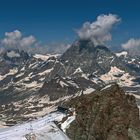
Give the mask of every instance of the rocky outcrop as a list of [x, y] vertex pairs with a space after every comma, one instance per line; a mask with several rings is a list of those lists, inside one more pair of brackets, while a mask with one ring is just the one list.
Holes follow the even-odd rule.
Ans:
[[140, 128], [139, 111], [137, 105], [136, 105], [134, 96], [126, 95], [122, 89], [120, 89], [118, 85], [113, 85], [111, 87], [98, 92], [94, 92], [94, 93], [88, 95], [84, 95], [71, 100], [67, 105], [70, 107], [74, 107], [76, 111], [76, 119], [70, 126], [68, 130], [67, 128], [67, 135], [73, 140], [139, 140], [140, 138]]

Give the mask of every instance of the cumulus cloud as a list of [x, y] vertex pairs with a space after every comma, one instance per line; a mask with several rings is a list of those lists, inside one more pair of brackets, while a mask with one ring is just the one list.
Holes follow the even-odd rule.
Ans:
[[12, 32], [6, 32], [4, 38], [0, 40], [0, 53], [4, 51], [6, 49], [14, 49], [23, 50], [30, 53], [45, 53], [47, 52], [47, 48], [43, 48], [42, 46], [44, 46], [38, 41], [37, 40], [33, 35], [27, 36], [23, 36], [23, 34], [18, 30], [16, 30]]
[[35, 37], [31, 35], [32, 36], [22, 38], [20, 41], [20, 46], [25, 47], [27, 47], [33, 45], [36, 41]]
[[115, 24], [121, 21], [121, 20], [117, 15], [111, 14], [107, 14], [109, 15], [99, 15], [97, 18], [97, 20], [91, 23], [89, 22], [85, 22], [82, 27], [82, 28], [77, 31], [78, 36], [82, 39], [90, 39], [95, 43], [99, 44], [103, 44], [104, 42], [109, 41], [112, 39], [111, 33], [110, 32]]
[[2, 41], [1, 39], [1, 43], [5, 46], [15, 46], [20, 39], [21, 39], [22, 35], [20, 31], [16, 30], [12, 32], [7, 32], [5, 33], [5, 37]]
[[24, 49], [24, 47], [29, 47], [33, 45], [34, 45], [34, 44], [36, 41], [35, 37], [31, 36], [33, 35], [27, 37], [23, 37], [22, 33], [20, 31], [16, 30], [12, 32], [7, 32], [5, 33], [5, 37], [2, 39], [0, 43], [1, 43], [1, 46], [3, 46], [7, 48], [12, 48], [16, 49], [14, 48], [19, 49]]
[[140, 39], [136, 39], [132, 38], [130, 39], [125, 43], [124, 43], [121, 45], [123, 49], [128, 51], [130, 55], [140, 55]]
[[22, 36], [21, 32], [17, 30], [16, 30], [12, 32], [6, 32], [5, 35], [7, 38], [12, 39], [20, 39]]
[[9, 51], [11, 52], [7, 52], [7, 56], [11, 58], [14, 57], [20, 57], [20, 54], [15, 52], [16, 51]]
[[27, 36], [23, 36], [23, 34], [18, 30], [16, 30], [12, 32], [6, 32], [4, 38], [0, 40], [0, 54], [4, 52], [6, 48], [7, 49], [14, 49], [23, 50], [30, 53], [43, 53], [41, 54], [50, 53], [62, 53], [70, 46], [65, 43], [55, 43], [48, 45], [44, 44], [36, 39], [33, 35]]

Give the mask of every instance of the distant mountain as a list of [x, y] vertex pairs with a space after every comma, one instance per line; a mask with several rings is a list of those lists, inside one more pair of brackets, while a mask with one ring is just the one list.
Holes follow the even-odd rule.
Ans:
[[11, 121], [12, 120], [17, 121], [15, 122], [26, 120], [32, 117], [38, 117], [46, 114], [53, 111], [60, 105], [65, 101], [75, 97], [90, 93], [94, 91], [99, 91], [103, 88], [108, 84], [116, 82], [128, 93], [134, 94], [137, 99], [137, 104], [140, 105], [139, 95], [140, 87], [139, 85], [140, 81], [139, 75], [140, 59], [138, 58], [133, 58], [125, 52], [121, 52], [116, 54], [110, 51], [106, 46], [100, 45], [95, 45], [92, 41], [88, 40], [76, 40], [71, 46], [63, 55], [57, 55], [45, 54], [47, 55], [37, 54], [31, 55], [23, 51], [14, 50], [10, 50], [6, 51], [1, 55], [0, 68], [0, 110], [3, 120]]
[[69, 74], [71, 74], [74, 70], [78, 68], [78, 67], [82, 69], [84, 73], [88, 73], [91, 74], [95, 72], [100, 75], [105, 73], [109, 71], [112, 65], [122, 69], [123, 70], [127, 70], [126, 64], [121, 61], [118, 57], [105, 46], [101, 45], [97, 45], [95, 46], [93, 42], [89, 40], [79, 40], [75, 42], [74, 42], [72, 46], [60, 57], [61, 61], [66, 67], [68, 75]]

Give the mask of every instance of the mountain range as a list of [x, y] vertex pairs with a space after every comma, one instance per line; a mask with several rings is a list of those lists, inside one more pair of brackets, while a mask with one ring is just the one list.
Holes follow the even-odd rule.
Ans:
[[[131, 56], [128, 52], [124, 51], [116, 53], [112, 52], [109, 48], [103, 45], [96, 45], [90, 40], [76, 40], [66, 52], [62, 55], [56, 54], [48, 54], [44, 55], [40, 54], [29, 54], [23, 51], [15, 50], [8, 50], [0, 54], [0, 111], [1, 125], [15, 124], [46, 115], [56, 110], [58, 106], [74, 107], [78, 113], [76, 121], [72, 123], [66, 133], [72, 139], [76, 140], [80, 139], [110, 140], [127, 140], [129, 136], [125, 132], [129, 129], [131, 132], [131, 136], [136, 133], [136, 128], [139, 132], [139, 124], [138, 117], [139, 112], [137, 107], [140, 107], [140, 57], [136, 56]], [[112, 111], [110, 114], [114, 113], [119, 118], [121, 118], [117, 128], [116, 120], [109, 115], [110, 106], [117, 106], [116, 111]], [[115, 129], [119, 134], [119, 128], [124, 135], [121, 137], [120, 135], [115, 139]], [[92, 126], [89, 126], [90, 122], [85, 121], [84, 118], [88, 119], [88, 116], [93, 119], [90, 119]], [[102, 117], [106, 119], [105, 123], [103, 125], [105, 129], [98, 123], [103, 123]], [[93, 109], [97, 107], [97, 111], [91, 111], [90, 105], [93, 105]], [[126, 110], [124, 114], [117, 115], [117, 112]], [[79, 124], [78, 119], [83, 119], [83, 124]], [[110, 116], [111, 118], [112, 124], [108, 122]], [[102, 116], [100, 109], [105, 111]], [[130, 123], [127, 122], [134, 119], [134, 122]], [[115, 82], [119, 85], [112, 86]], [[113, 129], [111, 131], [111, 125], [114, 125]], [[130, 112], [126, 109], [131, 107]], [[123, 129], [127, 124], [128, 128]], [[136, 99], [131, 99], [134, 95]], [[86, 108], [90, 112], [86, 113]], [[125, 117], [129, 118], [124, 121]], [[97, 130], [92, 133], [93, 129]], [[77, 129], [78, 125], [81, 129]], [[85, 114], [89, 114], [86, 117]], [[99, 105], [94, 105], [99, 103]], [[86, 125], [87, 122], [87, 126], [81, 126]]]

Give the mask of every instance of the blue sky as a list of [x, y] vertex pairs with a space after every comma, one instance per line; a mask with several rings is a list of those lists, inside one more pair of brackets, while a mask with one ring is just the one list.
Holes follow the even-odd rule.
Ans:
[[95, 21], [97, 16], [103, 14], [108, 14], [110, 13], [118, 15], [122, 19], [118, 26], [115, 27], [112, 32], [112, 40], [111, 44], [118, 46], [122, 43], [127, 41], [130, 38], [140, 38], [140, 32], [139, 28], [140, 24], [140, 0], [0, 0], [0, 37], [2, 38], [5, 32], [10, 32], [16, 30], [21, 30], [22, 34], [27, 36], [31, 35], [35, 36], [38, 40], [49, 44], [53, 42], [72, 42], [77, 37], [74, 30], [80, 28], [84, 22], [89, 21]]

